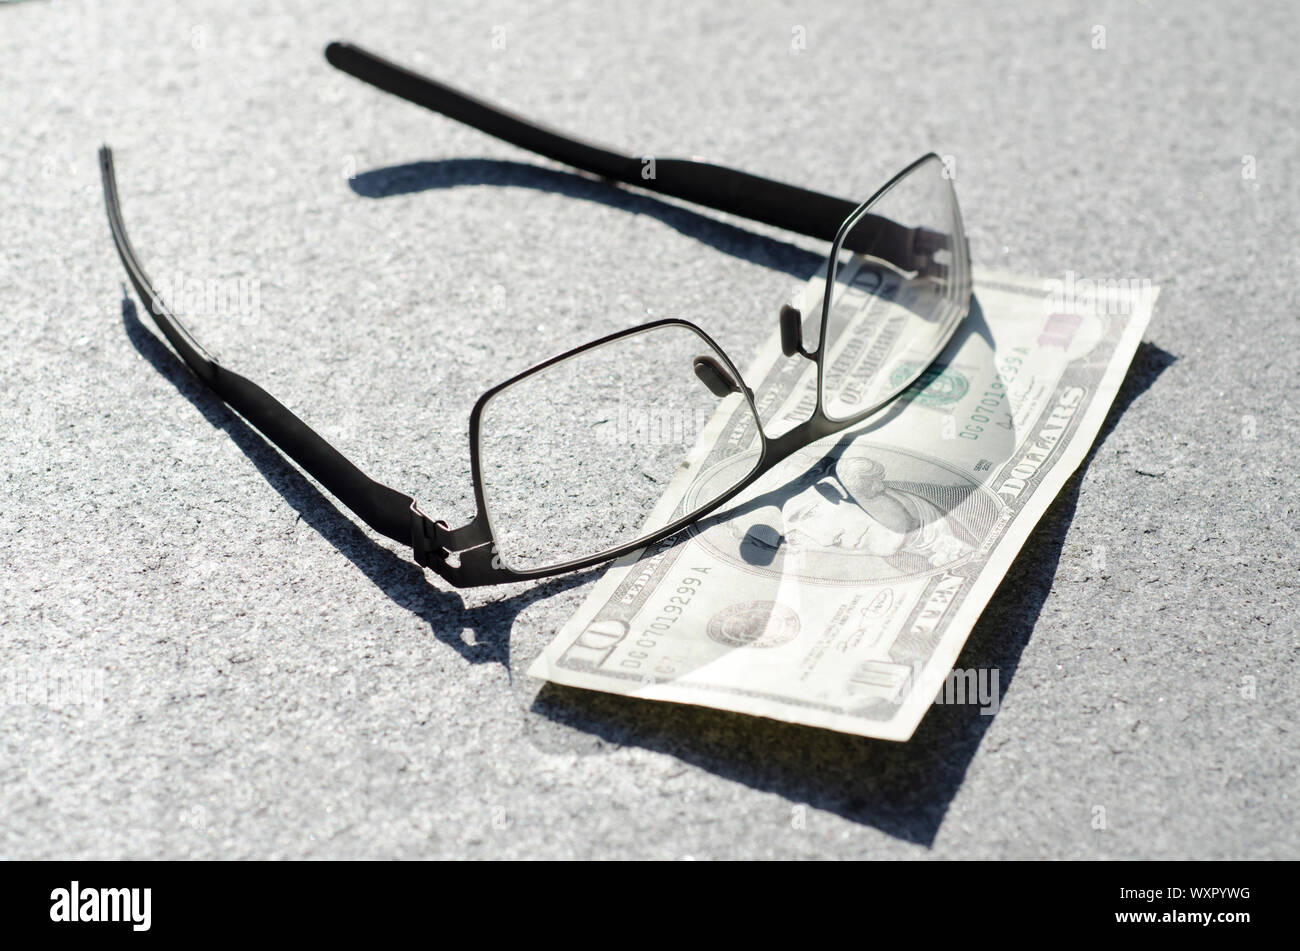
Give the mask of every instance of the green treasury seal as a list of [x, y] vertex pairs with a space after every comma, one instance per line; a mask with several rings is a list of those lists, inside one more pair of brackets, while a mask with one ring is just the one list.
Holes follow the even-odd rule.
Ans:
[[[959, 401], [969, 391], [969, 382], [963, 373], [944, 364], [932, 364], [899, 397], [904, 400], [915, 401], [922, 405], [934, 407], [950, 405]], [[890, 386], [899, 386], [916, 373], [917, 365], [911, 361], [897, 365], [890, 375]]]

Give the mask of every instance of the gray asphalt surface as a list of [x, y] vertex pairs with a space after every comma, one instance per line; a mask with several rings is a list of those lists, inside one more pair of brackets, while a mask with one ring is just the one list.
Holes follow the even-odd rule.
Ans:
[[[1297, 305], [1300, 128], [1294, 4], [620, 4], [390, 3], [35, 3], [0, 6], [0, 460], [0, 648], [6, 680], [0, 714], [0, 857], [1298, 857], [1297, 830]], [[905, 746], [733, 715], [546, 687], [523, 673], [599, 574], [460, 593], [413, 568], [400, 548], [367, 532], [198, 384], [154, 333], [111, 248], [94, 151], [112, 143], [132, 239], [157, 281], [257, 281], [256, 306], [189, 319], [200, 341], [302, 415], [369, 472], [456, 524], [472, 514], [465, 420], [481, 390], [557, 350], [658, 315], [693, 318], [744, 362], [774, 326], [777, 306], [816, 266], [817, 243], [594, 182], [364, 86], [327, 66], [321, 52], [329, 39], [349, 39], [557, 127], [642, 154], [694, 155], [826, 191], [861, 198], [923, 151], [952, 155], [976, 263], [1046, 276], [1149, 279], [1163, 288], [1152, 324], [1094, 454], [1039, 526], [969, 640], [958, 666], [1001, 669], [1001, 712], [938, 706]]]

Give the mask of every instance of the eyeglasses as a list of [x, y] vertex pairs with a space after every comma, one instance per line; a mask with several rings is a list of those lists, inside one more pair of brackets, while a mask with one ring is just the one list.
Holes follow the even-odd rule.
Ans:
[[[123, 224], [111, 149], [99, 150], [109, 228], [130, 281], [169, 343], [205, 384], [375, 531], [412, 547], [415, 561], [459, 588], [532, 579], [589, 567], [666, 538], [723, 505], [797, 449], [863, 421], [913, 384], [936, 358], [970, 309], [969, 253], [955, 193], [939, 157], [931, 153], [910, 164], [861, 205], [701, 161], [633, 158], [549, 130], [347, 44], [332, 43], [325, 52], [330, 63], [361, 80], [526, 149], [602, 177], [832, 242], [819, 321], [787, 305], [778, 316], [784, 356], [816, 363], [815, 402], [805, 419], [779, 435], [765, 433], [755, 396], [732, 361], [705, 331], [684, 319], [659, 320], [610, 335], [556, 356], [488, 390], [475, 403], [468, 423], [476, 515], [459, 529], [426, 516], [412, 498], [370, 478], [260, 386], [220, 365], [197, 343], [155, 291], [132, 247]], [[666, 485], [684, 467], [696, 474], [688, 502], [669, 512], [654, 511]]]

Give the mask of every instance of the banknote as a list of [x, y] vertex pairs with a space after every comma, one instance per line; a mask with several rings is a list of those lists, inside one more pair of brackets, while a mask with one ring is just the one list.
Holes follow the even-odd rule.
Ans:
[[[945, 351], [901, 397], [859, 425], [800, 450], [705, 520], [613, 564], [529, 670], [530, 675], [561, 684], [651, 699], [701, 705], [896, 741], [907, 740], [950, 680], [953, 664], [977, 619], [1037, 521], [1086, 455], [1122, 382], [1149, 318], [1158, 290], [1147, 283], [1033, 278], [976, 270], [974, 306]], [[807, 418], [816, 400], [816, 372], [811, 362], [785, 358], [775, 333], [746, 372], [767, 431], [776, 434]], [[664, 525], [734, 477], [736, 433], [746, 431], [740, 417], [711, 419], [650, 519]], [[857, 259], [832, 307], [832, 321], [853, 321], [869, 306], [877, 326], [890, 302], [888, 275]], [[868, 370], [867, 388], [884, 386], [886, 376], [904, 380], [919, 368], [888, 360]], [[824, 285], [814, 277], [796, 302], [807, 315], [819, 315]]]

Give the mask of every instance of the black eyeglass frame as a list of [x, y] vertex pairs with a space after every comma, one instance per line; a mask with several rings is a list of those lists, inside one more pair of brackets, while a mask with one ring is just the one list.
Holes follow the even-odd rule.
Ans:
[[[843, 431], [882, 409], [896, 394], [846, 419], [833, 420], [823, 411], [823, 360], [838, 256], [850, 231], [860, 224], [875, 201], [922, 164], [939, 158], [931, 152], [908, 165], [861, 205], [733, 170], [686, 160], [658, 159], [659, 171], [669, 162], [670, 176], [646, 180], [623, 176], [641, 162], [558, 134], [352, 47], [335, 43], [325, 53], [332, 64], [379, 87], [529, 149], [594, 173], [813, 236], [825, 237], [825, 215], [848, 209], [833, 233], [826, 278], [827, 284], [817, 348], [809, 351], [802, 345], [801, 315], [791, 307], [781, 309], [782, 351], [814, 361], [818, 368], [817, 402], [811, 417], [775, 438], [764, 433], [754, 394], [729, 356], [705, 331], [688, 321], [673, 318], [650, 322], [610, 334], [550, 358], [488, 389], [472, 406], [469, 423], [471, 473], [476, 511], [471, 521], [457, 529], [424, 514], [414, 499], [370, 478], [259, 385], [223, 367], [202, 348], [154, 290], [130, 242], [122, 217], [111, 148], [102, 146], [99, 155], [108, 220], [116, 248], [134, 288], [166, 338], [194, 373], [235, 410], [378, 533], [411, 546], [415, 561], [460, 588], [540, 579], [600, 564], [662, 540], [718, 509], [794, 452], [819, 439]], [[634, 540], [583, 558], [535, 569], [511, 569], [499, 558], [483, 487], [480, 445], [482, 413], [490, 398], [522, 380], [588, 350], [662, 326], [683, 326], [700, 336], [725, 363], [725, 369], [751, 409], [760, 443], [759, 459], [748, 477], [704, 506]], [[933, 262], [934, 252], [946, 247], [969, 274], [969, 254], [964, 237], [953, 243], [946, 234], [903, 226], [876, 215], [880, 240], [873, 243], [872, 254], [911, 271], [944, 267]], [[918, 374], [932, 363], [969, 311], [968, 303], [918, 370]]]

